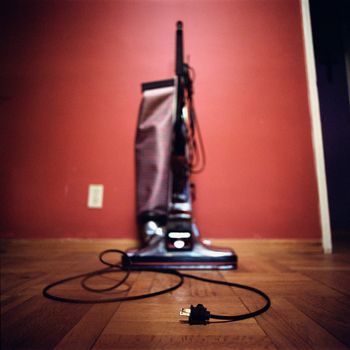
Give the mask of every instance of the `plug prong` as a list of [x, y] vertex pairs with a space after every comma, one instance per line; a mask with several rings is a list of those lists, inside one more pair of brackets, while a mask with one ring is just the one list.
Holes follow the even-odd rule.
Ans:
[[191, 313], [191, 309], [187, 308], [181, 308], [180, 312], [180, 316], [185, 316], [189, 317]]

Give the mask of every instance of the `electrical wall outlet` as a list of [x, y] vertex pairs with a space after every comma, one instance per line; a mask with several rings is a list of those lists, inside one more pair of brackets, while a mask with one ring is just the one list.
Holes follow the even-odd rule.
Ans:
[[88, 188], [88, 194], [87, 207], [90, 208], [97, 209], [101, 209], [103, 206], [103, 198], [104, 186], [101, 184], [90, 184]]

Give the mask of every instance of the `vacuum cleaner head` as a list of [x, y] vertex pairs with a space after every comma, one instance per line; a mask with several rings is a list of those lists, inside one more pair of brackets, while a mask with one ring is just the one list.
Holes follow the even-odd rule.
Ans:
[[[127, 251], [128, 258], [123, 257], [123, 266], [128, 269], [136, 270], [141, 269], [216, 269], [237, 269], [237, 257], [233, 250], [226, 248], [213, 247], [205, 244], [200, 240], [198, 231], [195, 225], [192, 223], [192, 230], [194, 234], [191, 236], [192, 240], [192, 248], [188, 250], [181, 248], [182, 244], [178, 245], [180, 248], [169, 250], [167, 244], [167, 240], [164, 236], [154, 235], [150, 238], [146, 246], [140, 250], [135, 249]], [[174, 241], [174, 243], [179, 242], [183, 241], [182, 237]]]

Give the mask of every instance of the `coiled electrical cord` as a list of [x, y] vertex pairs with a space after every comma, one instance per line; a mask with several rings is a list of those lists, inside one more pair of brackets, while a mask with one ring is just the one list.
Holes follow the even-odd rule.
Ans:
[[[132, 272], [120, 263], [111, 263], [104, 258], [106, 254], [114, 253], [121, 254], [127, 260], [129, 259], [126, 253], [120, 250], [114, 249], [110, 249], [104, 251], [99, 254], [99, 260], [108, 267], [86, 273], [76, 275], [59, 280], [48, 285], [43, 289], [42, 293], [44, 297], [57, 301], [69, 303], [86, 304], [95, 304], [126, 301], [137, 300], [153, 297], [173, 291], [180, 287], [184, 282], [185, 278], [193, 279], [205, 282], [224, 285], [250, 291], [261, 296], [265, 301], [265, 305], [261, 308], [255, 311], [243, 314], [235, 315], [220, 315], [210, 314], [204, 306], [199, 304], [195, 307], [193, 306], [189, 309], [181, 309], [180, 315], [189, 316], [189, 324], [207, 324], [209, 319], [216, 319], [230, 321], [236, 321], [255, 317], [267, 311], [271, 305], [270, 299], [265, 293], [258, 289], [250, 286], [236, 283], [210, 279], [180, 272], [176, 270], [170, 269], [164, 270], [158, 269], [136, 270], [143, 271], [154, 272], [176, 276], [178, 280], [175, 284], [167, 288], [155, 292], [131, 296], [116, 297], [99, 299], [86, 299], [66, 297], [52, 293], [53, 288], [71, 281], [81, 279], [80, 283], [82, 288], [90, 292], [99, 293], [104, 293], [114, 290], [119, 287], [127, 284], [126, 282]], [[116, 272], [124, 273], [124, 276], [112, 286], [105, 288], [93, 288], [86, 283], [93, 278]]]

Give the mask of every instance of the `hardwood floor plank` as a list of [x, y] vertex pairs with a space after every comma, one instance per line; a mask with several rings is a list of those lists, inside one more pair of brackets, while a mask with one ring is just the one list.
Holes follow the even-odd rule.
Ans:
[[341, 271], [350, 272], [350, 264], [342, 259], [336, 255], [328, 255], [318, 254], [316, 255], [306, 255], [301, 257], [301, 260], [299, 255], [286, 255], [281, 257], [280, 262], [290, 267], [291, 270], [296, 271], [304, 272], [309, 271]]
[[[269, 295], [279, 297], [284, 297], [297, 295], [301, 292], [310, 295], [321, 295], [327, 297], [339, 297], [343, 295], [336, 290], [331, 288], [326, 285], [318, 282], [302, 274], [298, 274], [294, 273], [290, 274], [286, 273], [276, 274], [249, 274], [251, 273], [243, 274], [235, 274], [231, 272], [224, 276], [227, 281], [252, 285], [254, 287], [261, 289]], [[237, 293], [241, 294], [246, 292], [236, 289]]]
[[206, 349], [210, 350], [214, 349], [227, 350], [237, 349], [238, 350], [260, 350], [264, 349], [269, 350], [276, 350], [274, 346], [266, 336], [256, 336], [252, 337], [245, 335], [167, 335], [136, 335], [132, 336], [124, 335], [105, 335], [93, 349], [96, 350], [116, 350], [135, 349], [174, 350], [182, 349], [191, 350]]
[[81, 318], [88, 310], [92, 306], [88, 305], [74, 305], [55, 302], [46, 299], [40, 296], [33, 296], [32, 298], [6, 313], [2, 315], [2, 326], [1, 349], [36, 349], [41, 348], [52, 349], [62, 338]]
[[110, 303], [106, 304], [93, 305], [80, 320], [62, 339], [54, 349], [57, 350], [73, 349], [80, 350], [91, 349], [94, 344], [120, 305], [120, 303]]
[[304, 295], [296, 297], [289, 297], [288, 301], [313, 320], [325, 329], [326, 329], [334, 336], [350, 348], [350, 335], [349, 330], [350, 310], [350, 306], [346, 306], [340, 301], [334, 298], [326, 298], [315, 295], [311, 297]]
[[331, 289], [337, 290], [339, 292], [349, 297], [350, 297], [350, 273], [346, 271], [347, 272], [336, 270], [331, 271], [308, 271], [304, 273], [314, 280], [328, 286]]
[[[304, 350], [313, 349], [313, 347], [305, 341], [298, 331], [290, 327], [284, 318], [280, 314], [276, 309], [273, 300], [272, 306], [268, 312], [256, 318], [257, 322], [259, 325], [269, 337], [278, 349], [285, 350], [289, 350], [302, 349]], [[244, 302], [251, 311], [261, 306], [257, 301], [251, 298], [245, 298]]]
[[38, 272], [33, 272], [19, 275], [18, 273], [10, 272], [6, 272], [1, 274], [1, 294], [5, 293], [15, 288], [16, 287], [21, 287], [26, 284], [29, 280], [30, 284], [32, 280], [42, 276], [42, 273]]
[[1, 313], [3, 314], [7, 312], [17, 306], [24, 303], [24, 302], [28, 300], [33, 296], [30, 294], [14, 294], [16, 295], [11, 295], [7, 296], [7, 299], [3, 300], [5, 301], [1, 303]]
[[[274, 298], [272, 302], [272, 306], [271, 310], [256, 319], [261, 328], [267, 333], [274, 343], [280, 349], [315, 349], [334, 350], [349, 349], [346, 345], [340, 341], [329, 332], [297, 308], [285, 298]], [[258, 306], [256, 298], [246, 297], [243, 302], [252, 310]]]

